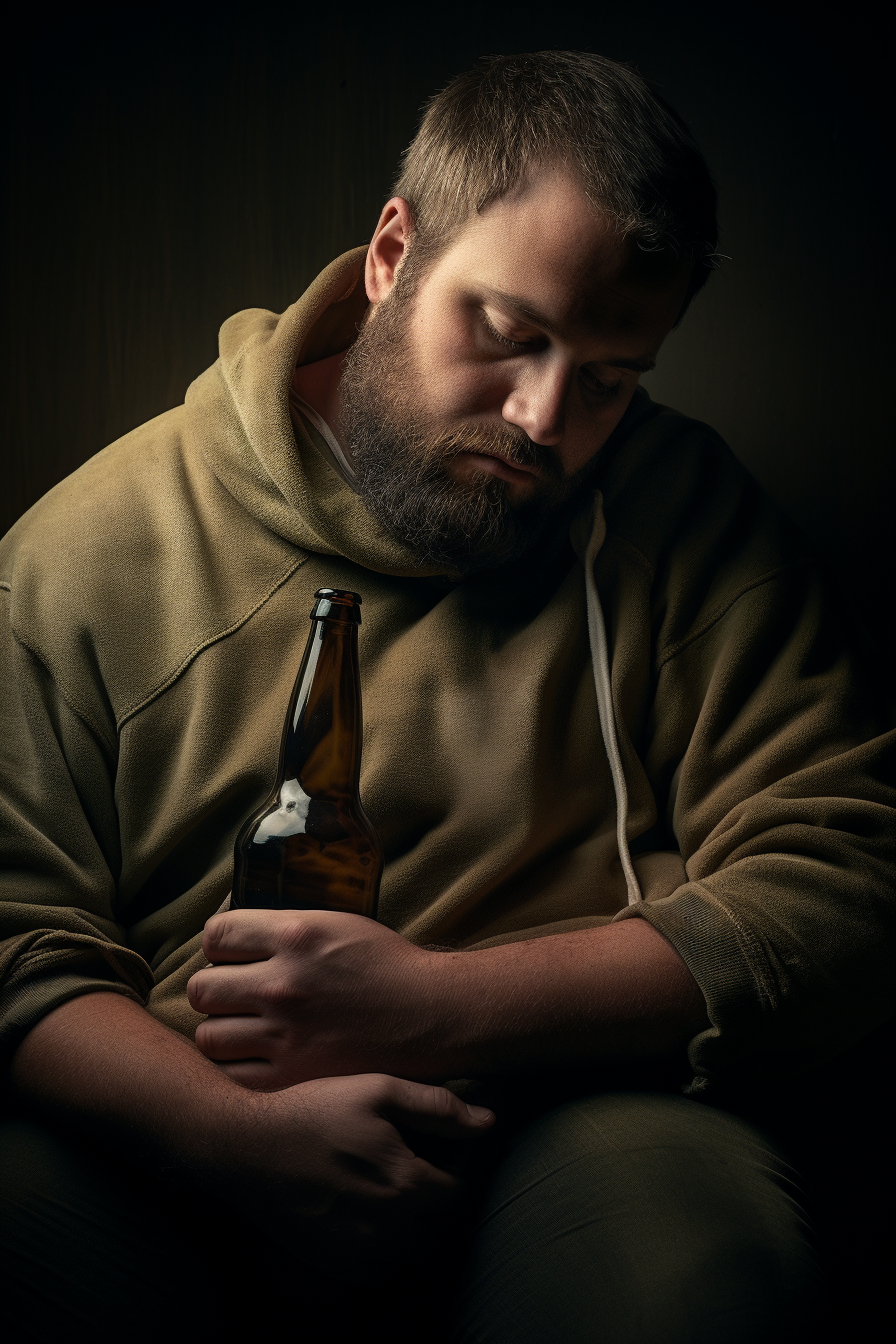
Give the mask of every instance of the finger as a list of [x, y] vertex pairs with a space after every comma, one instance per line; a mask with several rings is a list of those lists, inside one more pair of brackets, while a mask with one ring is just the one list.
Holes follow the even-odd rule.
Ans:
[[267, 961], [208, 967], [194, 973], [187, 985], [188, 1001], [195, 1011], [206, 1014], [221, 1015], [258, 1014], [270, 1008], [270, 994], [265, 992], [265, 985], [270, 990], [271, 978]]
[[242, 1060], [237, 1060], [218, 1063], [218, 1068], [235, 1082], [250, 1090], [267, 1092], [280, 1090], [289, 1085], [282, 1082], [279, 1073], [268, 1060], [247, 1058]]
[[487, 1130], [494, 1123], [495, 1115], [484, 1107], [467, 1105], [445, 1088], [390, 1077], [384, 1079], [384, 1090], [379, 1112], [395, 1123], [414, 1131], [449, 1138]]
[[414, 1212], [428, 1214], [448, 1209], [456, 1205], [462, 1197], [462, 1184], [456, 1176], [410, 1153], [400, 1172], [382, 1172], [382, 1180], [356, 1173], [345, 1179], [345, 1195], [381, 1214], [387, 1211], [398, 1217]]
[[206, 923], [202, 941], [203, 954], [212, 962], [249, 962], [263, 960], [273, 956], [280, 946], [284, 930], [296, 921], [296, 911], [241, 909], [213, 915]]
[[380, 1190], [389, 1189], [400, 1196], [402, 1202], [409, 1200], [413, 1205], [428, 1209], [442, 1207], [454, 1200], [462, 1188], [456, 1174], [439, 1163], [413, 1151], [408, 1145], [407, 1139], [384, 1116], [381, 1121], [389, 1127], [386, 1144], [380, 1157], [374, 1161], [374, 1166], [379, 1166], [380, 1174], [375, 1184]]
[[238, 1060], [259, 1058], [268, 1059], [276, 1046], [282, 1047], [282, 1041], [275, 1040], [264, 1028], [262, 1019], [255, 1015], [209, 1017], [197, 1027], [195, 1038], [196, 1045], [200, 1052], [213, 1061]]
[[462, 1185], [457, 1176], [415, 1154], [409, 1160], [405, 1179], [408, 1183], [406, 1190], [411, 1196], [413, 1204], [422, 1211], [429, 1212], [450, 1207], [458, 1201], [462, 1191]]

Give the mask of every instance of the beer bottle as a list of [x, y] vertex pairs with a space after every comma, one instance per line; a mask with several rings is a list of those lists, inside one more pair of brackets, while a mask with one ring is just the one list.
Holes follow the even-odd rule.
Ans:
[[357, 637], [360, 595], [326, 588], [318, 590], [311, 614], [312, 626], [290, 700], [282, 739], [277, 780], [270, 798], [243, 826], [237, 838], [231, 908], [330, 909], [375, 916], [383, 859], [380, 841], [360, 802], [359, 779], [362, 745], [362, 717]]

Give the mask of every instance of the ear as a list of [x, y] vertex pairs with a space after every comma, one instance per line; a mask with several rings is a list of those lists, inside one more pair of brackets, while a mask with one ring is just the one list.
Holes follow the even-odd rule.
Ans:
[[379, 304], [387, 295], [393, 286], [398, 268], [409, 245], [413, 229], [413, 220], [408, 203], [399, 197], [394, 197], [384, 206], [368, 250], [365, 268], [365, 285], [368, 298], [372, 304]]

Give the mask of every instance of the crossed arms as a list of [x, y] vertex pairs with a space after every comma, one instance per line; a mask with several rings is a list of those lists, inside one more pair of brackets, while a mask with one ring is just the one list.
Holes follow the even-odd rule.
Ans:
[[210, 1014], [197, 1033], [197, 1049], [127, 997], [107, 992], [88, 993], [63, 1004], [38, 1022], [15, 1053], [12, 1078], [17, 1097], [32, 1112], [137, 1144], [148, 1155], [219, 1191], [267, 1229], [308, 1249], [308, 1238], [323, 1263], [331, 1247], [355, 1244], [359, 1265], [370, 1264], [378, 1233], [388, 1225], [392, 1244], [459, 1196], [459, 1177], [414, 1153], [415, 1135], [432, 1134], [455, 1142], [458, 1152], [493, 1122], [490, 1111], [467, 1105], [431, 1080], [548, 1066], [599, 1064], [606, 1059], [652, 1057], [679, 1049], [705, 1022], [704, 998], [680, 957], [663, 937], [642, 919], [475, 952], [427, 952], [362, 917], [329, 913], [241, 911], [216, 916], [207, 924], [203, 948], [213, 966], [194, 975], [189, 990], [194, 1007]]

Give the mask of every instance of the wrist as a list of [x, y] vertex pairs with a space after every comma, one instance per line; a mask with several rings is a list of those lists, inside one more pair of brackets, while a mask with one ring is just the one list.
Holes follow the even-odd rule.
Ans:
[[419, 1019], [423, 1031], [415, 1046], [424, 1066], [418, 1075], [429, 1080], [443, 1080], [474, 1076], [480, 1068], [484, 1046], [489, 1037], [491, 1022], [490, 997], [494, 990], [487, 977], [488, 968], [481, 960], [483, 953], [447, 949], [427, 952], [429, 960], [423, 967], [425, 1008]]
[[196, 1180], [213, 1186], [238, 1179], [241, 1174], [250, 1175], [254, 1167], [259, 1135], [264, 1129], [271, 1094], [253, 1091], [230, 1079], [214, 1065], [209, 1065], [216, 1075], [202, 1080], [206, 1084], [199, 1088], [191, 1086], [185, 1092], [183, 1109], [174, 1117], [164, 1136], [161, 1155], [164, 1166], [174, 1168]]

